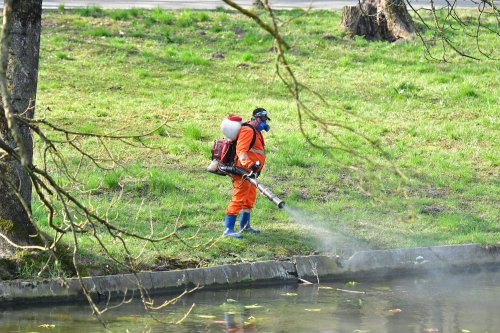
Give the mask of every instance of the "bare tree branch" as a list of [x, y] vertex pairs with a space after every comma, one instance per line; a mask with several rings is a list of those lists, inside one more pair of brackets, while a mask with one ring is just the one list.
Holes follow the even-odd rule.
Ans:
[[290, 48], [288, 44], [284, 41], [282, 37], [277, 31], [267, 24], [260, 19], [257, 15], [250, 11], [243, 8], [233, 1], [231, 0], [221, 0], [224, 2], [228, 5], [235, 9], [246, 16], [252, 19], [261, 27], [265, 30], [277, 40], [278, 40], [281, 45], [285, 48], [288, 49]]

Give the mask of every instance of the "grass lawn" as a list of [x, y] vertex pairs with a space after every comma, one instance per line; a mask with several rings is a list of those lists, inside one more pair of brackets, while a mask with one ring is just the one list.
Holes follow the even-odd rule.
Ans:
[[[500, 113], [500, 63], [489, 60], [479, 62], [451, 55], [449, 64], [425, 60], [423, 47], [418, 41], [402, 43], [369, 42], [361, 38], [345, 39], [338, 11], [314, 11], [290, 22], [282, 32], [292, 47], [286, 56], [299, 80], [325, 98], [332, 107], [327, 107], [305, 90], [302, 98], [321, 118], [354, 128], [380, 145], [383, 151], [374, 148], [358, 135], [339, 126], [330, 128], [331, 132], [306, 117], [303, 127], [311, 140], [328, 148], [313, 148], [301, 134], [295, 102], [275, 73], [275, 56], [272, 39], [247, 18], [230, 11], [103, 10], [93, 7], [79, 10], [44, 11], [38, 91], [38, 115], [74, 131], [106, 133], [142, 133], [157, 129], [145, 142], [160, 149], [146, 149], [110, 141], [108, 148], [119, 162], [113, 170], [101, 170], [65, 146], [59, 148], [71, 172], [78, 170], [79, 183], [70, 182], [49, 163], [59, 182], [66, 184], [79, 198], [118, 225], [142, 234], [159, 236], [171, 231], [179, 221], [178, 237], [153, 244], [127, 238], [127, 244], [138, 266], [168, 268], [287, 258], [296, 254], [327, 253], [348, 254], [357, 249], [375, 249], [465, 243], [499, 244], [500, 240], [499, 132]], [[247, 119], [256, 106], [270, 110], [271, 131], [265, 134], [268, 162], [260, 180], [287, 203], [287, 210], [279, 210], [263, 196], [259, 196], [252, 217], [252, 226], [262, 230], [261, 235], [247, 235], [241, 240], [221, 238], [224, 214], [232, 189], [229, 178], [206, 173], [213, 140], [222, 136], [218, 125], [227, 114], [238, 114]], [[87, 273], [116, 273], [120, 266], [103, 260], [104, 252], [91, 237], [81, 235], [80, 244]], [[119, 260], [125, 260], [120, 241], [104, 234], [102, 240]], [[50, 233], [45, 210], [35, 198], [33, 212], [42, 229]], [[78, 145], [104, 157], [105, 152], [94, 139], [79, 140]], [[481, 40], [490, 50], [500, 49], [498, 35]], [[299, 10], [276, 12], [281, 21], [302, 14]], [[456, 36], [457, 42], [474, 48], [474, 43]], [[35, 269], [29, 264], [19, 274], [28, 275]], [[356, 150], [360, 156], [347, 153], [342, 147]], [[36, 144], [39, 162], [43, 146]], [[406, 176], [398, 176], [395, 167]]]

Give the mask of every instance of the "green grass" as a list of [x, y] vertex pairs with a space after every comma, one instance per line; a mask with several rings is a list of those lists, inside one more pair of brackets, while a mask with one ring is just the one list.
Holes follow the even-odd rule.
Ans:
[[[308, 227], [317, 225], [371, 248], [388, 248], [476, 242], [497, 244], [500, 238], [499, 191], [500, 152], [498, 140], [500, 92], [498, 84], [499, 63], [491, 61], [478, 62], [456, 56], [451, 63], [428, 62], [419, 42], [392, 43], [344, 39], [339, 12], [315, 11], [291, 22], [283, 31], [293, 46], [287, 57], [299, 80], [325, 97], [333, 107], [326, 109], [310, 91], [301, 91], [304, 100], [320, 117], [344, 124], [326, 133], [323, 127], [304, 117], [303, 128], [310, 142], [335, 149], [313, 148], [301, 134], [294, 101], [274, 73], [275, 53], [271, 52], [272, 39], [245, 17], [230, 11], [106, 10], [96, 7], [74, 10], [44, 11], [37, 109], [51, 108], [46, 114], [48, 120], [76, 131], [102, 133], [124, 129], [129, 133], [154, 132], [145, 142], [159, 149], [145, 149], [116, 142], [108, 142], [108, 149], [121, 164], [113, 171], [102, 171], [88, 161], [80, 165], [78, 155], [66, 147], [59, 148], [62, 155], [83, 185], [70, 184], [60, 172], [55, 175], [81, 199], [120, 226], [141, 234], [158, 236], [173, 231], [178, 220], [178, 233], [185, 243], [175, 238], [143, 247], [143, 241], [127, 238], [127, 245], [135, 255], [143, 253], [137, 264], [151, 267], [160, 257], [190, 259], [208, 265], [245, 260], [262, 260], [314, 253], [325, 239]], [[218, 125], [227, 114], [238, 114], [246, 118], [257, 105], [271, 111], [271, 131], [265, 134], [268, 162], [260, 180], [308, 219], [298, 219], [280, 210], [259, 194], [251, 223], [263, 233], [259, 235], [246, 235], [243, 240], [222, 239], [224, 212], [231, 195], [231, 180], [205, 172], [213, 140], [222, 136]], [[98, 268], [104, 254], [90, 237], [81, 236], [82, 253], [91, 274], [93, 263]], [[33, 211], [43, 230], [48, 232], [47, 215], [39, 201], [34, 200]], [[103, 157], [106, 151], [93, 140], [79, 140], [78, 145]], [[120, 242], [108, 235], [102, 238], [116, 257], [123, 259]], [[351, 127], [380, 144], [384, 151], [377, 150], [346, 127]], [[283, 22], [302, 11], [276, 11]], [[493, 49], [500, 49], [498, 37], [482, 40]], [[393, 166], [404, 172], [408, 180], [395, 175]], [[215, 52], [224, 52], [225, 59], [211, 59]], [[342, 245], [333, 244], [332, 252], [343, 253]], [[345, 151], [354, 147], [361, 157]], [[475, 46], [472, 41], [460, 40], [463, 45]], [[250, 63], [250, 67], [237, 66], [243, 62]], [[110, 273], [120, 269], [111, 265]], [[336, 39], [322, 39], [326, 34]]]
[[85, 32], [87, 35], [97, 37], [110, 37], [113, 35], [112, 32], [106, 29], [102, 28], [96, 28], [94, 29], [90, 29]]

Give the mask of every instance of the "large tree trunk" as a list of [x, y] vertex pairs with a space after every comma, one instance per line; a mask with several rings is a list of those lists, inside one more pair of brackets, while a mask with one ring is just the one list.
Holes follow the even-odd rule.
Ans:
[[[11, 34], [11, 44], [9, 50], [9, 60], [7, 70], [7, 75], [12, 111], [17, 114], [23, 114], [28, 117], [33, 118], [36, 97], [41, 26], [42, 0], [14, 0], [12, 7]], [[0, 232], [8, 236], [12, 241], [22, 244], [32, 244], [34, 239], [31, 235], [35, 233], [35, 229], [31, 223], [28, 214], [31, 210], [32, 185], [29, 178], [18, 162], [8, 158], [2, 158], [0, 162]], [[33, 157], [33, 140], [29, 129], [25, 127], [20, 127], [21, 136], [24, 142], [25, 149], [30, 164]], [[16, 145], [7, 129], [5, 118], [0, 117], [0, 139], [15, 149]], [[15, 250], [0, 237], [0, 258], [10, 256]], [[0, 104], [0, 113], [4, 113], [3, 108]], [[17, 194], [23, 199], [21, 201]]]
[[261, 0], [254, 0], [252, 3], [252, 5], [258, 8], [262, 8], [260, 9], [264, 8], [264, 5]]
[[382, 39], [391, 41], [395, 41], [401, 39], [406, 40], [410, 40], [414, 39], [415, 29], [413, 22], [407, 10], [404, 0], [361, 0], [361, 4], [356, 6], [345, 6], [343, 11], [342, 24], [346, 29], [349, 34], [363, 36], [367, 39], [371, 40], [376, 39]]

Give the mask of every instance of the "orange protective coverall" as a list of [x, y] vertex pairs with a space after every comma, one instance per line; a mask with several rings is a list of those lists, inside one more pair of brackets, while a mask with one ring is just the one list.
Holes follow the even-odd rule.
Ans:
[[[236, 161], [235, 166], [243, 167], [249, 170], [251, 165], [259, 160], [261, 165], [258, 171], [262, 169], [265, 163], [265, 148], [263, 136], [259, 131], [248, 126], [242, 126], [240, 130], [236, 147]], [[236, 175], [231, 175], [234, 187], [233, 189], [232, 198], [226, 210], [226, 215], [236, 215], [242, 210], [249, 212], [253, 208], [256, 198], [256, 188], [249, 182], [244, 180], [242, 176]], [[254, 129], [256, 134], [256, 139], [253, 146], [250, 150], [249, 148], [254, 135]]]

